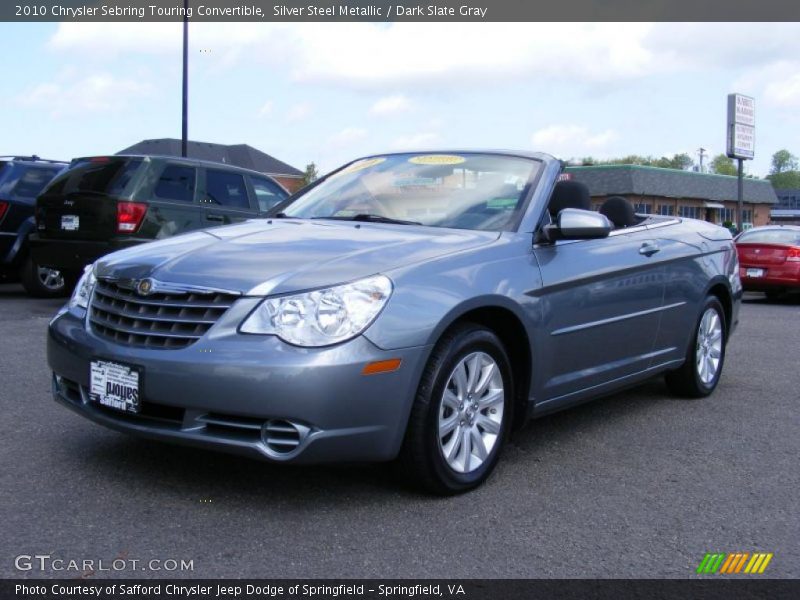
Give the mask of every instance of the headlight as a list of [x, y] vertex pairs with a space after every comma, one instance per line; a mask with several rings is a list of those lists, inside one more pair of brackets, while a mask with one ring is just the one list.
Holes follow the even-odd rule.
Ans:
[[69, 302], [69, 307], [80, 307], [86, 309], [88, 305], [96, 280], [94, 273], [94, 266], [93, 264], [86, 267], [74, 290]]
[[265, 299], [245, 320], [240, 329], [244, 333], [276, 335], [286, 342], [301, 346], [316, 347], [329, 345], [347, 340], [359, 334], [369, 326], [385, 305], [392, 293], [392, 282], [387, 276], [377, 275], [348, 284], [287, 296]]

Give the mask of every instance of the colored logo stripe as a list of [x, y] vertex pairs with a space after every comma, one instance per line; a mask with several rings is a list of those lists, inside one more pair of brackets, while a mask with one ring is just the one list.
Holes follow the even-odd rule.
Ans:
[[735, 553], [706, 553], [696, 571], [699, 574], [735, 574], [739, 573], [752, 574], [760, 574], [764, 572], [767, 566], [773, 557], [773, 553], [756, 553], [739, 552]]

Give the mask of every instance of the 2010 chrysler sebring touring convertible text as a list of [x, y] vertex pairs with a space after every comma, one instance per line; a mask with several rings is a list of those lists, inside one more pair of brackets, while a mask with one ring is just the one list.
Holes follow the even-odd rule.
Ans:
[[736, 323], [742, 291], [736, 252], [728, 230], [699, 221], [665, 216], [638, 216], [625, 198], [611, 197], [598, 212], [591, 212], [588, 189], [576, 181], [558, 181], [562, 164], [547, 154], [514, 152], [436, 152], [374, 156], [352, 162], [275, 208], [271, 218], [197, 232], [112, 253], [87, 268], [70, 301], [49, 325], [48, 353], [56, 399], [86, 417], [117, 430], [284, 462], [385, 461], [394, 459], [416, 482], [437, 493], [454, 493], [475, 487], [490, 474], [512, 429], [532, 417], [570, 406], [663, 373], [673, 392], [694, 398], [709, 395], [719, 382], [728, 338]]

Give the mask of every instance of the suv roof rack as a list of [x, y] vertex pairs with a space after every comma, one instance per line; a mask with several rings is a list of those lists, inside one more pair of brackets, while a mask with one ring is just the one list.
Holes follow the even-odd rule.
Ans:
[[8, 159], [26, 161], [30, 161], [43, 162], [57, 164], [67, 164], [68, 161], [47, 159], [43, 159], [36, 155], [25, 156], [17, 155], [0, 155], [0, 159]]

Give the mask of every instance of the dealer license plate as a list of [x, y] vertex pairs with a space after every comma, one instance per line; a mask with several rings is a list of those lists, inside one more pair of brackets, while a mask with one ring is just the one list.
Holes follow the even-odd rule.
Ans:
[[77, 231], [79, 228], [79, 224], [80, 220], [78, 215], [62, 215], [61, 220], [61, 229], [67, 231]]
[[747, 269], [746, 270], [746, 276], [750, 278], [756, 278], [763, 277], [764, 273], [764, 270], [759, 268], [749, 268]]
[[134, 367], [106, 361], [92, 361], [90, 367], [90, 399], [102, 405], [126, 412], [138, 413], [140, 409], [139, 393], [140, 375], [139, 371]]

